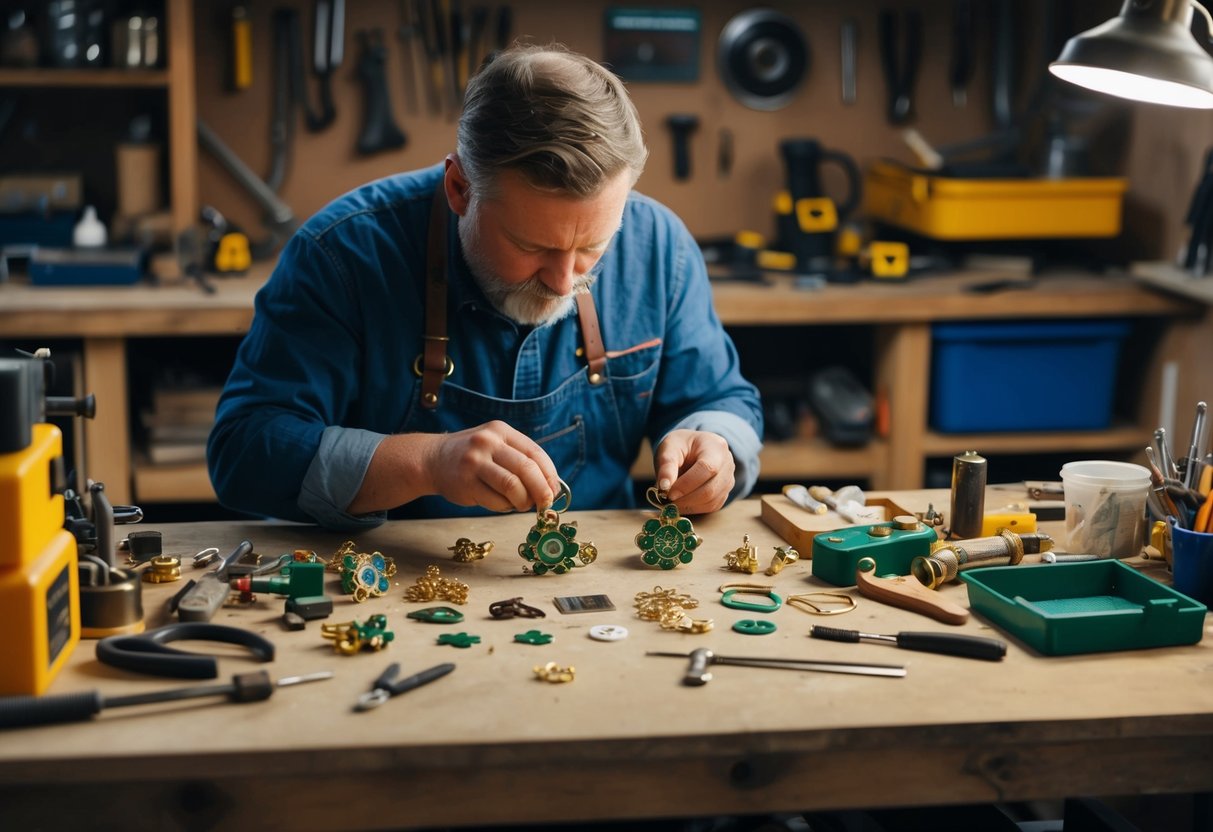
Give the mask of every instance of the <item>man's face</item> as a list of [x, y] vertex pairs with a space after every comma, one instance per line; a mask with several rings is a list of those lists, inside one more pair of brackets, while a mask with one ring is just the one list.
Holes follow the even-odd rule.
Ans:
[[523, 325], [547, 325], [571, 313], [576, 295], [588, 291], [595, 277], [591, 272], [619, 228], [630, 185], [630, 175], [625, 171], [613, 178], [595, 197], [577, 198], [535, 190], [516, 172], [508, 171], [499, 175], [495, 197], [488, 199], [473, 195], [457, 226], [465, 258], [481, 290], [501, 313]]

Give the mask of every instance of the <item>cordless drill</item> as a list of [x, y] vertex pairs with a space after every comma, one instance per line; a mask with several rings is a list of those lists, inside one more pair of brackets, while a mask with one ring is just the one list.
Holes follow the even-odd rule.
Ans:
[[0, 694], [40, 695], [66, 662], [80, 637], [77, 541], [65, 528], [63, 443], [61, 430], [45, 421], [48, 415], [93, 415], [94, 397], [79, 399], [46, 396], [51, 366], [47, 350], [17, 358], [0, 358], [0, 631], [6, 634], [5, 661], [0, 662]]

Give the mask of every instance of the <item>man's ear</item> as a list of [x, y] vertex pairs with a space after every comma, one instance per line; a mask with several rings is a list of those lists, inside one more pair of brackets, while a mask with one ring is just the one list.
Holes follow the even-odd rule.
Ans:
[[461, 217], [465, 216], [471, 198], [470, 189], [470, 184], [464, 174], [455, 154], [448, 154], [445, 160], [444, 183], [445, 196], [452, 211]]

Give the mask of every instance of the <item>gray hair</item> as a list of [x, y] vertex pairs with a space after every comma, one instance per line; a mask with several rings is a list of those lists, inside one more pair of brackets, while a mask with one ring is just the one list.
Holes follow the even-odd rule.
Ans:
[[516, 45], [498, 54], [469, 81], [457, 133], [457, 154], [474, 194], [492, 196], [499, 172], [514, 169], [534, 188], [584, 197], [593, 196], [621, 171], [630, 170], [632, 185], [639, 178], [648, 155], [637, 112], [621, 80], [595, 61], [559, 46]]

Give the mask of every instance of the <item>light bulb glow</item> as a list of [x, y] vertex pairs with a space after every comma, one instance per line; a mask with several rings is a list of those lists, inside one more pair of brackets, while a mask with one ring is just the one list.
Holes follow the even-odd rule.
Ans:
[[1197, 109], [1213, 109], [1213, 92], [1190, 85], [1152, 78], [1119, 70], [1073, 64], [1053, 63], [1049, 68], [1051, 73], [1064, 80], [1082, 87], [1126, 99], [1143, 102]]

